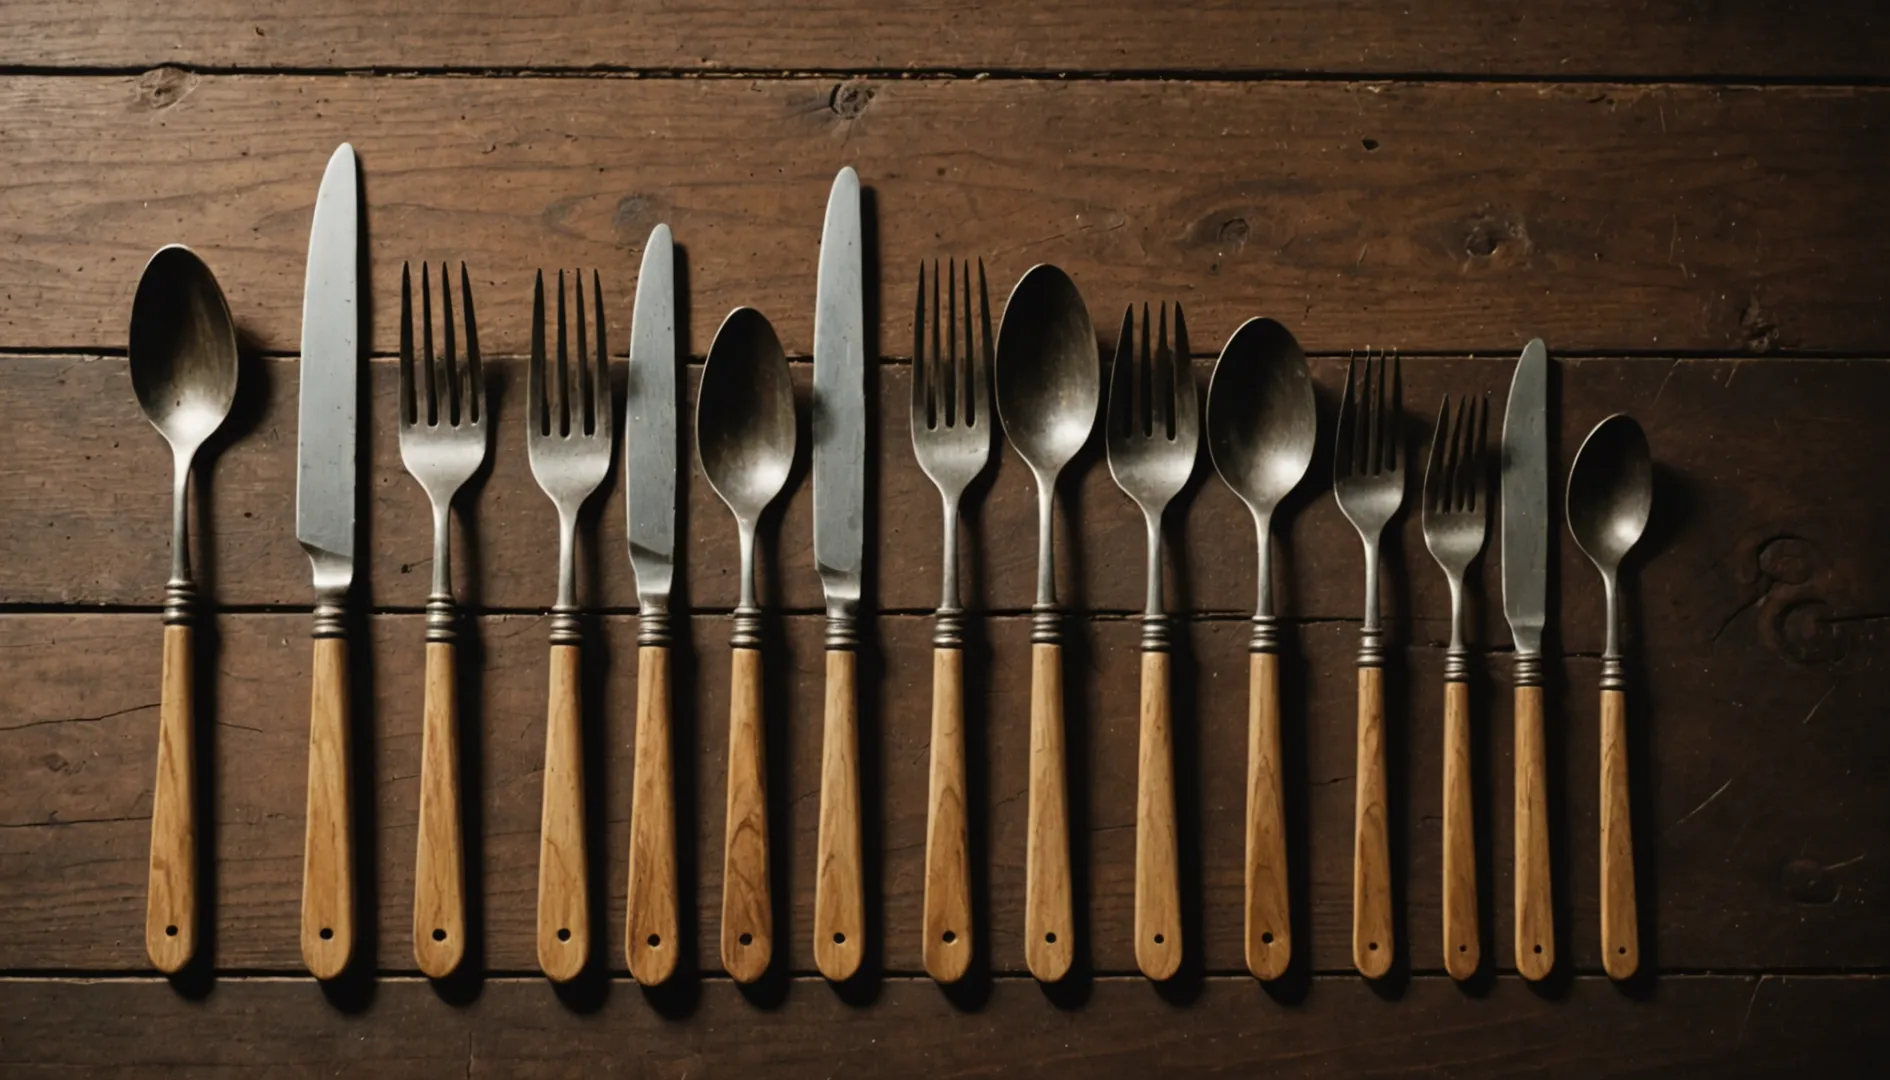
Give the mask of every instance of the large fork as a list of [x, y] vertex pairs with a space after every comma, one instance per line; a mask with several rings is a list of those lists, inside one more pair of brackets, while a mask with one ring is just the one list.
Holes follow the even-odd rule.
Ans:
[[558, 274], [555, 368], [548, 369], [543, 271], [535, 282], [528, 388], [528, 451], [534, 477], [558, 510], [560, 530], [558, 588], [551, 621], [551, 656], [539, 874], [537, 951], [541, 968], [553, 981], [564, 982], [580, 973], [590, 953], [586, 849], [584, 839], [580, 675], [581, 625], [576, 611], [575, 532], [580, 507], [606, 477], [612, 459], [613, 399], [609, 381], [601, 290], [596, 273], [592, 271], [595, 337], [594, 364], [587, 343], [582, 274], [575, 274], [575, 354], [568, 348], [564, 272]]
[[1405, 454], [1402, 443], [1401, 374], [1398, 360], [1367, 352], [1361, 377], [1356, 359], [1350, 362], [1336, 430], [1334, 491], [1339, 507], [1361, 536], [1366, 561], [1364, 611], [1358, 660], [1353, 950], [1355, 968], [1374, 979], [1388, 972], [1394, 954], [1388, 836], [1382, 669], [1385, 657], [1379, 606], [1379, 553], [1382, 530], [1402, 505], [1405, 486]]

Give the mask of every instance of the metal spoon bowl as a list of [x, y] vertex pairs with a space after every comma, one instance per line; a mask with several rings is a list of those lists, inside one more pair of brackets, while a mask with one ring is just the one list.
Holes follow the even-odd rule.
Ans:
[[1652, 508], [1652, 470], [1649, 446], [1642, 427], [1629, 416], [1617, 414], [1605, 419], [1587, 435], [1571, 468], [1567, 492], [1568, 525], [1577, 544], [1608, 580], [1612, 594], [1612, 579], [1622, 559], [1643, 534]]
[[797, 440], [794, 396], [785, 354], [769, 321], [756, 310], [744, 307], [731, 312], [717, 332], [706, 361], [697, 404], [697, 438], [702, 467], [711, 487], [747, 529], [782, 490], [791, 468]]
[[1008, 439], [1040, 479], [1053, 479], [1090, 438], [1097, 418], [1101, 388], [1100, 356], [1093, 321], [1073, 281], [1060, 268], [1043, 263], [1027, 271], [1011, 292], [1001, 322], [996, 348], [995, 379], [998, 411]]
[[238, 352], [235, 328], [224, 296], [209, 268], [187, 247], [172, 244], [157, 251], [144, 268], [134, 299], [129, 338], [129, 366], [134, 389], [144, 414], [179, 455], [187, 459], [225, 420], [234, 399], [238, 375]]
[[1224, 346], [1211, 377], [1206, 409], [1208, 444], [1216, 469], [1229, 486], [1263, 522], [1305, 475], [1316, 445], [1317, 419], [1314, 391], [1303, 351], [1291, 332], [1273, 319], [1253, 318], [1242, 324]]

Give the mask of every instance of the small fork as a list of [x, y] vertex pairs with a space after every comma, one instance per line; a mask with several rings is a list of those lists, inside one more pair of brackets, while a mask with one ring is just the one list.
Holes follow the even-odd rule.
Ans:
[[609, 473], [613, 442], [613, 398], [609, 381], [601, 290], [596, 271], [592, 272], [595, 337], [594, 364], [587, 342], [582, 274], [575, 276], [575, 361], [567, 343], [565, 278], [562, 269], [558, 276], [555, 369], [548, 370], [543, 272], [539, 271], [535, 284], [528, 383], [528, 451], [533, 475], [558, 510], [560, 529], [558, 588], [551, 621], [551, 658], [539, 873], [537, 950], [541, 968], [554, 982], [565, 982], [581, 972], [590, 954], [586, 849], [584, 839], [580, 675], [581, 626], [576, 606], [575, 533], [579, 509]]

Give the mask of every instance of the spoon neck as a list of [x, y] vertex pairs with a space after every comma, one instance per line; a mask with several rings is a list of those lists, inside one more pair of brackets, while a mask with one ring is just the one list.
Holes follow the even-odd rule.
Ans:
[[1257, 623], [1261, 619], [1271, 620], [1274, 606], [1270, 542], [1270, 515], [1255, 509], [1253, 513], [1257, 539], [1257, 587], [1258, 595], [1255, 619]]
[[173, 510], [170, 577], [166, 589], [165, 623], [181, 625], [188, 623], [195, 595], [189, 550], [188, 503], [189, 476], [193, 454], [190, 449], [173, 448], [174, 458], [172, 505]]
[[1624, 688], [1625, 679], [1619, 640], [1619, 625], [1617, 574], [1615, 567], [1603, 567], [1601, 573], [1603, 582], [1605, 605], [1605, 632], [1601, 674], [1601, 689], [1606, 690], [1619, 690]]
[[1039, 531], [1038, 570], [1036, 605], [1040, 608], [1055, 606], [1054, 544], [1053, 540], [1055, 485], [1055, 476], [1038, 474]]

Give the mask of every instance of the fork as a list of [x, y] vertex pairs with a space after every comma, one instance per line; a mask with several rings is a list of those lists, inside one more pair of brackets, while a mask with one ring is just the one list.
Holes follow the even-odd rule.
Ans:
[[1379, 553], [1382, 530], [1403, 503], [1406, 455], [1402, 446], [1401, 372], [1398, 359], [1380, 354], [1374, 359], [1368, 348], [1361, 373], [1356, 358], [1348, 362], [1347, 380], [1336, 429], [1334, 493], [1340, 509], [1359, 532], [1366, 554], [1364, 612], [1358, 656], [1353, 952], [1354, 966], [1367, 977], [1378, 978], [1389, 970], [1393, 956], [1384, 736], [1383, 664], [1384, 638], [1379, 609]]
[[465, 265], [460, 263], [460, 282], [465, 348], [463, 366], [455, 347], [452, 290], [444, 263], [440, 283], [442, 347], [435, 353], [430, 274], [423, 263], [421, 287], [421, 355], [415, 356], [410, 268], [403, 263], [399, 376], [399, 442], [404, 466], [426, 491], [433, 513], [432, 582], [426, 605], [426, 650], [420, 808], [416, 861], [413, 944], [416, 963], [429, 977], [442, 978], [454, 972], [465, 952], [464, 876], [458, 784], [458, 720], [455, 647], [457, 621], [450, 573], [450, 514], [453, 497], [485, 461], [489, 440], [483, 375], [479, 356], [470, 287]]
[[1468, 674], [1468, 652], [1464, 644], [1463, 587], [1465, 572], [1484, 547], [1487, 529], [1487, 399], [1460, 398], [1454, 419], [1448, 397], [1441, 406], [1431, 446], [1422, 492], [1422, 525], [1426, 545], [1447, 578], [1451, 599], [1451, 631], [1445, 662], [1443, 854], [1444, 952], [1447, 971], [1458, 980], [1469, 978], [1479, 967], [1480, 948], [1476, 891], [1477, 877], [1471, 795]]
[[945, 305], [941, 310], [938, 265], [933, 261], [928, 350], [927, 281], [923, 262], [919, 269], [910, 422], [915, 457], [941, 494], [944, 515], [943, 588], [934, 634], [933, 695], [922, 953], [928, 974], [943, 984], [963, 977], [973, 952], [966, 818], [966, 774], [963, 720], [963, 618], [958, 584], [957, 545], [960, 500], [966, 487], [987, 466], [991, 451], [990, 360], [993, 350], [984, 268], [979, 260], [977, 324], [974, 330], [969, 262], [962, 265], [963, 305], [959, 300], [960, 264], [947, 263]]
[[1138, 350], [1133, 304], [1125, 312], [1111, 373], [1106, 431], [1107, 461], [1116, 483], [1140, 507], [1145, 518], [1148, 546], [1146, 607], [1143, 617], [1136, 846], [1135, 949], [1139, 969], [1150, 979], [1165, 980], [1176, 973], [1183, 955], [1174, 799], [1169, 658], [1170, 619], [1164, 612], [1161, 556], [1163, 511], [1192, 475], [1197, 457], [1199, 414], [1182, 309], [1174, 304], [1175, 339], [1170, 345], [1167, 305], [1161, 305], [1157, 332], [1152, 343], [1148, 305], [1143, 305]]
[[608, 474], [612, 455], [612, 411], [601, 290], [595, 270], [592, 292], [596, 338], [594, 371], [587, 344], [582, 275], [575, 274], [575, 362], [567, 345], [565, 277], [562, 269], [558, 276], [555, 369], [548, 370], [543, 272], [539, 271], [535, 284], [528, 386], [528, 451], [534, 477], [557, 508], [560, 527], [558, 588], [552, 612], [550, 674], [539, 874], [537, 950], [540, 966], [554, 982], [568, 981], [581, 971], [590, 953], [580, 725], [580, 669], [581, 627], [576, 608], [575, 537], [578, 510]]

